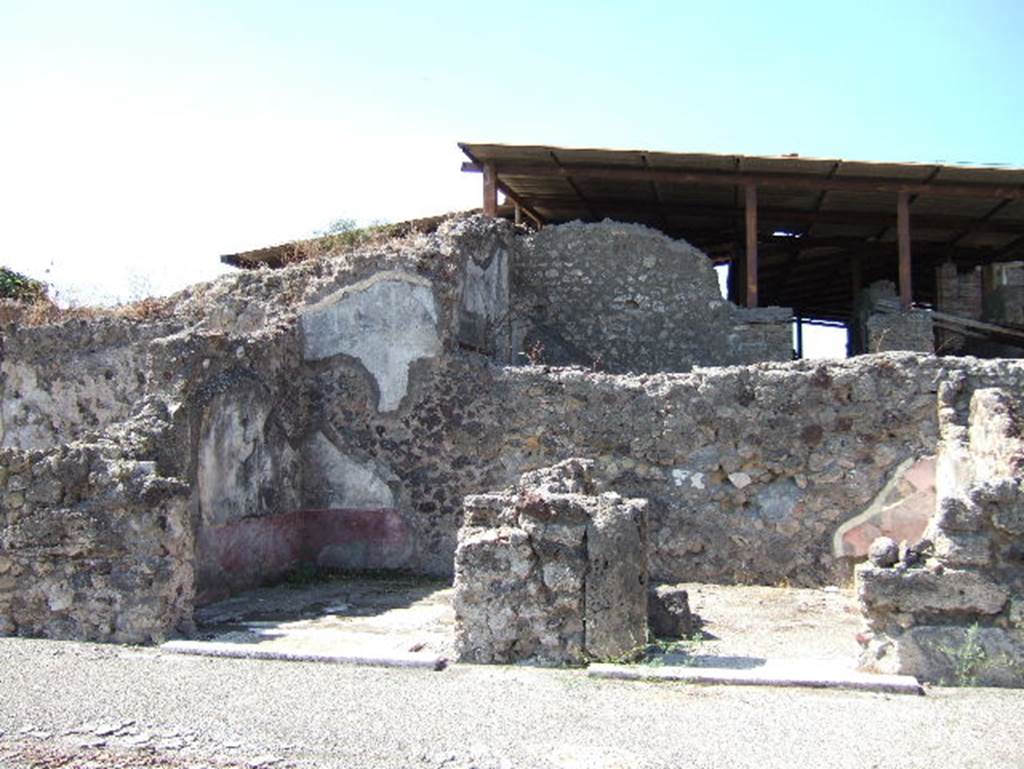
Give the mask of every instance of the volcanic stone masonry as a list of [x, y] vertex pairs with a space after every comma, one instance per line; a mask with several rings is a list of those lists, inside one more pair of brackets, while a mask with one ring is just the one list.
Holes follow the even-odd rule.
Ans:
[[617, 659], [643, 646], [647, 640], [647, 569], [645, 501], [623, 498], [610, 491], [596, 496], [590, 462], [573, 458], [548, 468], [524, 474], [516, 485], [502, 492], [467, 497], [455, 558], [456, 651], [461, 660], [487, 663], [527, 661], [550, 664], [580, 663], [590, 659]]
[[867, 668], [914, 675], [925, 681], [1024, 687], [1024, 447], [1021, 391], [990, 388], [968, 391], [960, 377], [945, 381], [940, 392], [940, 436], [938, 468], [938, 505], [922, 543], [901, 550], [893, 540], [879, 539], [872, 547], [870, 562], [857, 568], [858, 593], [867, 623], [862, 662]]
[[894, 506], [920, 511], [940, 437], [936, 400], [945, 383], [956, 382], [963, 399], [988, 388], [1024, 390], [1022, 362], [889, 353], [838, 361], [789, 361], [788, 310], [745, 312], [721, 300], [710, 262], [691, 247], [632, 224], [564, 225], [530, 233], [479, 216], [448, 219], [438, 230], [274, 270], [246, 271], [188, 289], [141, 313], [4, 328], [0, 381], [0, 630], [5, 633], [122, 640], [152, 640], [189, 626], [192, 607], [281, 576], [303, 560], [334, 568], [395, 568], [451, 576], [465, 497], [508, 487], [523, 474], [576, 456], [590, 461], [594, 492], [647, 500], [648, 569], [655, 581], [824, 585], [850, 576], [852, 560], [867, 554], [867, 531], [884, 534]]

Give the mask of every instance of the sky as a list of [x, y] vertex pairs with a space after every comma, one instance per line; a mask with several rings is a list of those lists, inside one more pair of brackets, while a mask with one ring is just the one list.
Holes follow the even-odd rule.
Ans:
[[338, 218], [396, 221], [480, 205], [480, 177], [460, 172], [459, 141], [752, 154], [779, 154], [898, 161], [996, 163], [1024, 167], [1023, 1], [838, 2], [523, 2], [514, 3], [175, 0], [171, 2], [0, 0], [0, 263], [52, 283], [59, 299], [74, 302], [118, 301], [171, 291], [222, 272], [221, 255], [309, 236]]

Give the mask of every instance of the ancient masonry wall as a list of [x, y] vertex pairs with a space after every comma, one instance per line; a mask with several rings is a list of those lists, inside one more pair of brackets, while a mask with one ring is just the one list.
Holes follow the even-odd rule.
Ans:
[[903, 352], [831, 362], [803, 362], [708, 370], [675, 376], [613, 377], [577, 370], [505, 369], [484, 388], [495, 395], [477, 459], [514, 472], [550, 464], [567, 455], [593, 458], [598, 483], [627, 496], [648, 498], [651, 578], [658, 581], [754, 582], [817, 585], [848, 578], [849, 563], [835, 557], [832, 544], [837, 530], [848, 520], [876, 507], [875, 502], [903, 473], [936, 452], [936, 394], [943, 380], [962, 376], [968, 389], [995, 385], [1024, 387], [1024, 365], [1018, 362], [936, 358]]
[[647, 551], [645, 502], [609, 492], [596, 495], [588, 460], [570, 459], [555, 466], [524, 474], [514, 487], [498, 492], [467, 497], [455, 558], [455, 644], [460, 660], [486, 663], [528, 661], [550, 664], [572, 664], [594, 659], [614, 659], [636, 651], [647, 642]]
[[154, 464], [125, 458], [114, 435], [109, 440], [94, 444], [73, 443], [47, 450], [0, 449], [0, 635], [13, 634], [137, 643], [161, 640], [173, 629], [189, 629], [194, 595], [192, 529], [189, 518], [187, 485], [159, 475]]
[[684, 241], [673, 241], [648, 227], [607, 222], [600, 224], [575, 223], [542, 229], [517, 253], [512, 272], [512, 299], [523, 327], [524, 344], [534, 362], [555, 365], [580, 365], [614, 373], [637, 372], [686, 372], [695, 366], [728, 365], [792, 359], [791, 310], [784, 308], [741, 309], [721, 298], [716, 272], [707, 256]]
[[851, 351], [855, 354], [897, 351], [913, 351], [930, 353], [935, 351], [935, 338], [932, 318], [929, 312], [917, 309], [902, 311], [896, 291], [896, 286], [892, 281], [882, 280], [872, 284], [860, 293], [856, 301], [854, 321], [851, 325]]
[[[515, 358], [528, 332], [511, 278], [524, 249], [534, 248], [509, 225], [477, 218], [446, 222], [438, 233], [282, 270], [244, 273], [191, 289], [170, 300], [165, 319], [4, 329], [0, 471], [14, 484], [0, 520], [1, 556], [18, 562], [18, 581], [55, 574], [57, 551], [49, 557], [38, 539], [22, 537], [22, 521], [41, 515], [65, 528], [67, 547], [78, 547], [77, 510], [112, 523], [137, 521], [150, 542], [151, 521], [170, 520], [183, 504], [189, 521], [181, 540], [165, 547], [165, 574], [176, 576], [135, 584], [138, 600], [162, 601], [163, 585], [181, 585], [184, 603], [203, 602], [276, 577], [302, 560], [343, 568], [403, 568], [438, 575], [451, 575], [464, 496], [511, 485], [524, 472], [576, 457], [593, 459], [597, 491], [647, 498], [651, 578], [820, 585], [848, 572], [831, 552], [836, 527], [866, 509], [909, 461], [935, 454], [936, 393], [942, 382], [961, 371], [967, 388], [1024, 386], [1024, 367], [1019, 362], [940, 359], [906, 354], [696, 370], [684, 374], [614, 375], [584, 369], [497, 365]], [[91, 471], [73, 491], [48, 489], [49, 476], [35, 465], [79, 441], [83, 446], [116, 446], [118, 466], [151, 468], [153, 477], [181, 492], [152, 503], [113, 470]], [[76, 588], [71, 608], [51, 609], [65, 623], [45, 624], [40, 607], [22, 610], [12, 596], [27, 592], [27, 582], [11, 584], [11, 567], [2, 574], [4, 632], [82, 636], [85, 620], [68, 618], [101, 587], [90, 585], [92, 541], [83, 533], [82, 560], [60, 555]], [[168, 599], [146, 632], [154, 636], [187, 622], [188, 610]], [[690, 298], [724, 313], [716, 286], [707, 281]], [[132, 552], [127, 533], [102, 553]], [[658, 260], [675, 247], [651, 244]], [[98, 602], [121, 614], [110, 596]], [[578, 242], [577, 225], [565, 237]]]
[[[960, 274], [954, 264], [950, 262], [941, 264], [936, 269], [936, 310], [964, 318], [1020, 327], [1024, 325], [1024, 262], [999, 263], [976, 267]], [[938, 335], [939, 344], [938, 351], [945, 354], [967, 354], [982, 357], [1020, 357], [1024, 352], [1024, 348], [1008, 339], [997, 341], [969, 336], [941, 328]]]
[[879, 539], [871, 548], [871, 562], [857, 568], [858, 592], [867, 626], [862, 664], [871, 669], [908, 674], [930, 681], [954, 684], [1024, 686], [1024, 440], [1021, 435], [1024, 417], [1021, 389], [988, 388], [972, 390], [957, 376], [943, 384], [940, 394], [941, 441], [938, 462], [938, 503], [924, 540], [913, 548], [899, 548], [893, 540]]

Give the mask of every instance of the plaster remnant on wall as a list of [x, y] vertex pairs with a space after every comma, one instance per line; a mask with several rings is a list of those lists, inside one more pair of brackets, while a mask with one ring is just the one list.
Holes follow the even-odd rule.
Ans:
[[208, 525], [219, 525], [248, 516], [264, 514], [296, 506], [294, 487], [298, 477], [298, 458], [285, 441], [269, 438], [269, 408], [262, 398], [250, 391], [218, 394], [209, 404], [201, 431], [197, 468], [198, 499], [204, 522]]
[[430, 281], [412, 274], [398, 271], [384, 271], [342, 289], [302, 312], [301, 317], [304, 345], [304, 358], [308, 361], [324, 359], [343, 354], [357, 358], [373, 378], [379, 392], [378, 411], [387, 412], [397, 410], [408, 389], [409, 367], [416, 360], [440, 355], [441, 345], [438, 330], [438, 312]]
[[521, 332], [517, 334], [518, 324], [514, 323], [510, 310], [511, 295], [509, 275], [510, 269], [510, 248], [497, 233], [493, 238], [479, 244], [480, 252], [468, 255], [463, 273], [460, 277], [458, 315], [458, 342], [470, 349], [492, 356], [501, 363], [511, 364], [516, 362], [514, 337], [522, 337]]
[[684, 470], [679, 468], [674, 468], [671, 473], [675, 487], [683, 487], [688, 481], [691, 487], [695, 489], [701, 490], [705, 489], [704, 474], [700, 472], [693, 472]]
[[304, 486], [307, 497], [307, 506], [320, 509], [367, 510], [391, 508], [395, 507], [395, 498], [387, 481], [380, 476], [379, 471], [371, 462], [362, 462], [343, 453], [321, 432], [317, 432], [307, 445], [304, 458]]
[[1024, 527], [1011, 532], [999, 524], [1002, 516], [1024, 512], [1024, 440], [1021, 436], [1024, 408], [1019, 388], [980, 388], [973, 391], [945, 384], [939, 391], [939, 472], [952, 472], [952, 476], [939, 479], [937, 505], [922, 540], [913, 546], [900, 546], [896, 564], [891, 556], [858, 566], [855, 578], [866, 630], [858, 636], [863, 648], [860, 661], [865, 669], [913, 675], [925, 681], [988, 686], [1024, 686], [1024, 628], [1019, 624], [1024, 586], [1020, 552], [1024, 551]]
[[865, 557], [871, 544], [878, 537], [889, 537], [898, 542], [904, 540], [913, 543], [922, 536], [935, 509], [936, 499], [935, 476], [936, 459], [932, 456], [918, 458], [910, 458], [901, 463], [884, 487], [865, 510], [844, 523], [836, 531], [833, 538], [833, 556], [838, 557]]

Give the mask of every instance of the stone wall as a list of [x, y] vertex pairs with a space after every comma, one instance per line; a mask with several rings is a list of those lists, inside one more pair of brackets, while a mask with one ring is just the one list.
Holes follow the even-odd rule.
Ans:
[[884, 280], [873, 283], [859, 294], [855, 307], [855, 318], [851, 328], [851, 350], [853, 354], [873, 353], [895, 351], [913, 351], [930, 353], [935, 351], [935, 339], [932, 318], [929, 312], [916, 309], [902, 310], [897, 296], [895, 283]]
[[572, 458], [553, 467], [524, 474], [515, 487], [496, 493], [466, 497], [464, 518], [455, 555], [455, 650], [462, 661], [497, 663], [528, 661], [550, 664], [568, 664], [622, 657], [647, 642], [647, 576], [645, 503], [608, 492], [596, 496], [588, 462]]
[[1024, 440], [1021, 435], [1024, 418], [1020, 389], [983, 388], [972, 391], [959, 376], [944, 382], [940, 395], [941, 435], [938, 478], [938, 505], [924, 540], [915, 546], [898, 548], [893, 541], [879, 540], [872, 548], [872, 562], [857, 568], [858, 593], [867, 624], [862, 662], [867, 668], [914, 675], [924, 680], [960, 684], [1024, 686]]
[[[982, 278], [983, 268], [979, 266], [960, 274], [954, 262], [946, 262], [936, 267], [936, 310], [970, 320], [982, 320]], [[936, 351], [941, 354], [965, 354], [969, 349], [970, 344], [966, 335], [940, 327], [936, 332]]]
[[[195, 594], [201, 602], [280, 576], [303, 559], [338, 568], [402, 568], [426, 574], [451, 575], [464, 496], [510, 486], [522, 473], [573, 457], [592, 458], [596, 489], [649, 499], [650, 569], [655, 580], [821, 584], [845, 577], [849, 568], [831, 552], [837, 528], [871, 507], [907, 466], [934, 454], [937, 435], [935, 393], [950, 377], [965, 377], [965, 388], [1024, 387], [1024, 363], [892, 354], [847, 361], [768, 363], [667, 374], [615, 375], [579, 368], [501, 365], [529, 334], [514, 288], [517, 259], [536, 244], [507, 224], [474, 218], [449, 221], [435, 233], [326, 259], [230, 276], [172, 297], [161, 321], [114, 319], [83, 325], [78, 321], [40, 328], [7, 328], [4, 338], [2, 393], [6, 445], [61, 451], [78, 439], [91, 446], [115, 433], [126, 462], [151, 463], [156, 476], [182, 485], [188, 519]], [[644, 230], [599, 225], [593, 248], [612, 242], [631, 254], [650, 248], [666, 260], [681, 248]], [[772, 327], [772, 311], [729, 310], [707, 279], [699, 286], [709, 313], [728, 316], [722, 344], [739, 328]], [[22, 383], [32, 379], [40, 390], [67, 382], [60, 398], [23, 398]], [[579, 224], [543, 237], [591, 244]], [[135, 509], [130, 498], [113, 506], [111, 516]], [[637, 349], [652, 362], [660, 352], [638, 341]], [[161, 410], [158, 430], [145, 415], [152, 407]], [[26, 508], [48, 510], [54, 505], [42, 499]], [[691, 254], [696, 272], [711, 268]], [[69, 408], [73, 418], [55, 422]]]
[[707, 256], [684, 241], [674, 241], [647, 227], [605, 221], [600, 224], [573, 223], [543, 228], [519, 249], [513, 262], [512, 295], [525, 327], [524, 350], [535, 351], [534, 361], [552, 365], [581, 365], [611, 372], [686, 372], [697, 366], [739, 364], [792, 358], [791, 311], [775, 307], [750, 314], [721, 298], [716, 272]]
[[52, 326], [10, 327], [3, 332], [0, 358], [0, 447], [39, 449], [52, 447], [127, 418], [147, 388], [145, 364], [147, 343], [153, 339], [170, 333], [176, 324], [139, 324], [103, 318], [95, 322], [75, 321]]
[[833, 535], [844, 522], [868, 509], [906, 462], [934, 454], [937, 437], [936, 394], [941, 382], [952, 376], [966, 376], [969, 386], [1024, 386], [1024, 365], [1016, 362], [955, 359], [893, 353], [838, 361], [811, 361], [704, 370], [684, 375], [616, 377], [578, 370], [504, 369], [482, 388], [494, 397], [474, 459], [491, 466], [492, 477], [544, 466], [570, 455], [593, 458], [598, 482], [625, 495], [649, 499], [651, 578], [663, 582], [698, 581], [817, 585], [848, 578], [850, 566], [832, 555]]
[[[1024, 326], [1024, 262], [1010, 262], [978, 266], [961, 274], [953, 263], [945, 263], [936, 268], [936, 283], [937, 287], [936, 310], [965, 319], [1019, 327]], [[980, 357], [1024, 357], [1024, 344], [1014, 344], [1012, 338], [1004, 336], [996, 340], [975, 334], [966, 334], [947, 329], [938, 329], [938, 351], [942, 354], [974, 355]]]
[[154, 461], [140, 461], [125, 454], [118, 432], [99, 443], [72, 443], [45, 450], [2, 449], [0, 458], [0, 634], [39, 635], [56, 638], [137, 643], [163, 639], [176, 630], [190, 628], [194, 595], [192, 529], [188, 511], [188, 486], [159, 474]]

